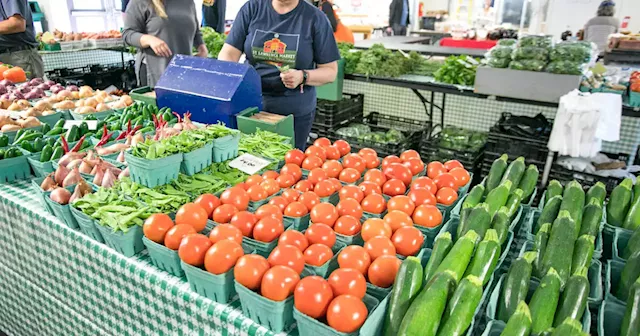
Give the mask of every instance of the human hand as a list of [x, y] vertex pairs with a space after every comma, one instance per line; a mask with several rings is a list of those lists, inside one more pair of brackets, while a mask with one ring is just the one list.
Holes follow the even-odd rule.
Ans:
[[154, 52], [157, 56], [168, 58], [172, 56], [172, 52], [164, 41], [154, 36], [148, 35], [147, 34], [148, 38], [148, 42], [147, 40], [149, 46]]
[[290, 70], [280, 74], [281, 79], [284, 84], [286, 88], [292, 89], [296, 88], [303, 82], [304, 74], [303, 76], [303, 71], [299, 70]]

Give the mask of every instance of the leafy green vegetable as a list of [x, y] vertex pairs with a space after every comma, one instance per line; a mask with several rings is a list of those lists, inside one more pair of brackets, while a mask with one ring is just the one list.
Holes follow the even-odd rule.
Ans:
[[578, 75], [582, 74], [583, 62], [563, 61], [555, 61], [548, 64], [545, 71], [550, 73], [561, 74]]
[[486, 63], [489, 67], [496, 68], [507, 68], [511, 62], [511, 58], [488, 58], [487, 60], [486, 58]]
[[239, 143], [239, 153], [247, 153], [263, 157], [271, 160], [278, 161], [284, 160], [286, 153], [293, 148], [290, 142], [290, 138], [268, 131], [258, 130], [252, 134], [242, 134]]
[[489, 51], [489, 56], [493, 58], [506, 58], [510, 59], [513, 52], [513, 48], [509, 46], [496, 46]]
[[226, 35], [224, 34], [217, 33], [213, 28], [209, 27], [202, 27], [201, 30], [204, 42], [209, 52], [209, 57], [213, 58], [217, 58], [224, 44], [226, 39]]
[[547, 62], [545, 61], [533, 59], [525, 59], [521, 60], [515, 60], [510, 63], [509, 66], [510, 69], [519, 70], [534, 71], [539, 72], [543, 70]]
[[551, 48], [553, 43], [552, 36], [536, 35], [525, 35], [520, 38], [518, 45], [521, 47], [530, 47], [547, 48]]
[[122, 193], [130, 196], [158, 209], [160, 211], [164, 213], [170, 213], [175, 212], [184, 204], [190, 202], [193, 198], [190, 194], [176, 189], [170, 184], [159, 186], [153, 189], [148, 188], [139, 184], [133, 182], [129, 179], [124, 179], [119, 185], [120, 189]]
[[584, 63], [588, 62], [591, 57], [591, 48], [587, 47], [583, 44], [567, 42], [564, 42], [557, 45], [551, 50], [550, 57], [552, 61], [569, 61], [579, 63]]
[[517, 44], [517, 40], [515, 39], [502, 39], [497, 42], [498, 47], [499, 46], [514, 46]]
[[341, 57], [345, 62], [345, 74], [351, 74], [355, 73], [358, 64], [362, 55], [362, 51], [353, 50], [353, 44], [341, 42], [339, 42], [338, 47]]
[[514, 50], [512, 57], [513, 60], [533, 60], [548, 61], [549, 54], [549, 50], [544, 48], [532, 47], [519, 47]]
[[171, 186], [177, 190], [182, 192], [186, 192], [195, 195], [200, 195], [206, 193], [216, 194], [225, 190], [230, 185], [225, 181], [211, 175], [201, 173], [190, 176], [180, 174], [178, 178], [171, 183]]
[[401, 54], [397, 52], [393, 52], [387, 49], [381, 44], [374, 44], [370, 49], [363, 51], [356, 69], [356, 73], [362, 74], [367, 76], [390, 77], [397, 77], [405, 73], [405, 57]]
[[[244, 181], [248, 176], [248, 175], [237, 169], [229, 167], [229, 161], [219, 163], [215, 163], [208, 167], [202, 172], [210, 175], [225, 182], [229, 185], [235, 185], [239, 183]], [[207, 180], [208, 178], [197, 175], [199, 179]]]
[[476, 71], [479, 62], [478, 60], [465, 55], [458, 56], [450, 56], [445, 60], [445, 64], [434, 74], [436, 81], [444, 83], [469, 86], [473, 85], [475, 81]]

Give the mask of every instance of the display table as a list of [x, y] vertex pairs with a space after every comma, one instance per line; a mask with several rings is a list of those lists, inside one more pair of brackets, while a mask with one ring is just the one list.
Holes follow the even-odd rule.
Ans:
[[464, 40], [455, 39], [447, 37], [440, 39], [440, 45], [444, 47], [466, 48], [471, 49], [490, 49], [497, 45], [497, 41], [489, 40], [470, 40], [462, 39]]
[[0, 330], [16, 335], [69, 335], [81, 333], [89, 335], [247, 335], [274, 335], [271, 331], [243, 316], [237, 299], [228, 305], [219, 304], [192, 292], [185, 280], [168, 274], [151, 265], [145, 251], [133, 258], [128, 258], [77, 231], [70, 229], [42, 208], [28, 180], [7, 184], [0, 184], [0, 282], [3, 288], [0, 292]]

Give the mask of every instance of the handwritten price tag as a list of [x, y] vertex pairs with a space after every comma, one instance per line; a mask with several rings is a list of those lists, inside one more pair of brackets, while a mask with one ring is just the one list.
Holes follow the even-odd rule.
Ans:
[[96, 130], [97, 128], [98, 121], [96, 120], [83, 120], [85, 121], [79, 120], [66, 120], [63, 126], [63, 129], [69, 129], [73, 126], [77, 126], [79, 127], [83, 122], [87, 124], [89, 130]]
[[268, 166], [271, 162], [262, 158], [260, 158], [250, 154], [243, 154], [238, 157], [230, 162], [229, 166], [237, 169], [247, 174], [251, 175], [255, 174], [262, 169]]

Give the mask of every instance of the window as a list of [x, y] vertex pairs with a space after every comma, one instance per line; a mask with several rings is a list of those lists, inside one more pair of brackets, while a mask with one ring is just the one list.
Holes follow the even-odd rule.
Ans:
[[118, 30], [123, 26], [122, 13], [122, 0], [67, 0], [71, 9], [71, 23], [73, 31], [82, 32], [96, 32], [108, 30]]
[[73, 4], [72, 8], [75, 10], [102, 10], [104, 9], [102, 0], [73, 0]]

